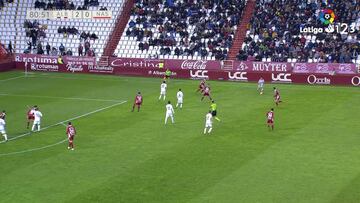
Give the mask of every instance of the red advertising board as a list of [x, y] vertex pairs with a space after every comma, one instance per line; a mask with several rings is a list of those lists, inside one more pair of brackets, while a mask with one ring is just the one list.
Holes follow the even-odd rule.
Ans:
[[[318, 64], [298, 63], [294, 64], [288, 63], [262, 62], [247, 62], [233, 61], [233, 68], [225, 70], [221, 69], [221, 63], [217, 61], [185, 60], [163, 60], [143, 59], [121, 58], [111, 58], [109, 61], [109, 66], [100, 66], [96, 65], [95, 58], [85, 57], [63, 57], [63, 63], [60, 64], [56, 56], [52, 56], [28, 54], [20, 54], [16, 56], [16, 66], [22, 70], [26, 64], [29, 71], [67, 72], [125, 75], [133, 76], [154, 77], [163, 77], [167, 68], [171, 69], [174, 78], [193, 79], [202, 79], [232, 81], [244, 81], [257, 82], [261, 76], [268, 82], [273, 83], [294, 83], [314, 85], [337, 85], [360, 86], [360, 77], [354, 64]], [[165, 65], [161, 68], [161, 63]]]

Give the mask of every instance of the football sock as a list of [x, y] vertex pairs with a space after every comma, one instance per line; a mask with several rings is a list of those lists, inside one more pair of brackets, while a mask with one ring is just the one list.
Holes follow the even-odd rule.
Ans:
[[38, 131], [40, 131], [40, 124], [37, 125]]
[[204, 134], [206, 134], [207, 128], [204, 128]]
[[35, 129], [35, 124], [33, 124], [32, 129], [33, 132]]
[[217, 117], [214, 118], [218, 121], [222, 121]]
[[3, 134], [3, 135], [5, 139], [6, 142], [8, 140], [7, 135], [8, 134]]
[[208, 131], [209, 134], [212, 130], [212, 129], [211, 127]]

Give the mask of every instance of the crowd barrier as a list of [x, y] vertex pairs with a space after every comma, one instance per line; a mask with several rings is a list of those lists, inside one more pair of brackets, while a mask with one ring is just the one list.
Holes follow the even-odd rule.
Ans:
[[97, 66], [95, 58], [89, 57], [64, 57], [59, 60], [57, 56], [52, 56], [28, 54], [18, 54], [15, 59], [17, 69], [24, 69], [25, 65], [28, 71], [60, 72], [105, 74], [135, 76], [150, 77], [163, 77], [165, 74], [165, 70], [169, 68], [172, 72], [172, 78], [193, 79], [202, 79], [232, 81], [257, 82], [260, 77], [264, 78], [266, 82], [277, 83], [291, 83], [317, 85], [335, 85], [360, 86], [360, 74], [358, 74], [358, 69], [355, 64], [336, 64], [314, 63], [288, 63], [266, 62], [252, 62], [230, 61], [226, 63], [218, 61], [186, 60], [169, 60], [121, 58], [110, 58], [107, 66]]

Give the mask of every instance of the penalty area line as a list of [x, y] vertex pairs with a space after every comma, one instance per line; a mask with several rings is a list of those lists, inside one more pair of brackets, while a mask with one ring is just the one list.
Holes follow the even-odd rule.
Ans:
[[20, 94], [16, 94], [0, 93], [0, 96], [4, 96], [11, 97], [9, 96], [16, 97], [22, 97], [39, 98], [57, 99], [74, 100], [92, 101], [109, 102], [120, 102], [120, 100], [101, 99], [91, 98], [72, 97], [60, 97], [54, 96], [36, 95], [32, 95]]
[[[40, 132], [41, 132], [52, 127], [59, 126], [57, 125], [62, 125], [67, 126], [64, 123], [81, 118], [97, 113], [101, 111], [103, 111], [119, 105], [126, 103], [128, 101], [124, 101], [111, 105], [101, 108], [98, 109], [81, 115], [56, 123], [45, 127], [40, 130]], [[11, 141], [27, 136], [31, 134], [32, 134], [32, 132], [28, 132], [14, 137], [9, 138], [8, 141], [8, 142]], [[8, 143], [3, 141], [2, 141], [1, 143]]]
[[0, 154], [0, 158], [2, 156], [6, 156], [25, 153], [36, 151], [37, 151], [49, 148], [63, 143], [66, 141], [67, 141], [67, 139], [63, 139], [65, 140], [62, 140], [56, 143], [48, 145], [41, 147], [29, 149], [21, 151], [6, 153]]
[[6, 79], [0, 80], [0, 82], [4, 82], [17, 79], [19, 78], [23, 78], [26, 76], [16, 76], [18, 77], [14, 77]]

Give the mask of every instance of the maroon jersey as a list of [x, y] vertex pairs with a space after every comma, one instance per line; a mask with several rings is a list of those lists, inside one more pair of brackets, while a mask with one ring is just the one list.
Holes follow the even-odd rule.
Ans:
[[200, 89], [204, 89], [205, 85], [205, 81], [201, 81], [200, 85], [199, 86]]
[[280, 100], [280, 94], [278, 90], [276, 88], [274, 91], [274, 96], [275, 100]]
[[137, 95], [135, 98], [135, 104], [142, 104], [142, 96], [141, 95]]
[[33, 108], [31, 109], [27, 112], [27, 115], [28, 119], [34, 119], [34, 109]]
[[274, 112], [273, 111], [269, 111], [267, 114], [267, 122], [269, 123], [273, 123], [274, 119]]
[[71, 125], [68, 125], [66, 131], [67, 134], [69, 138], [71, 138], [75, 136], [76, 132], [75, 128]]

